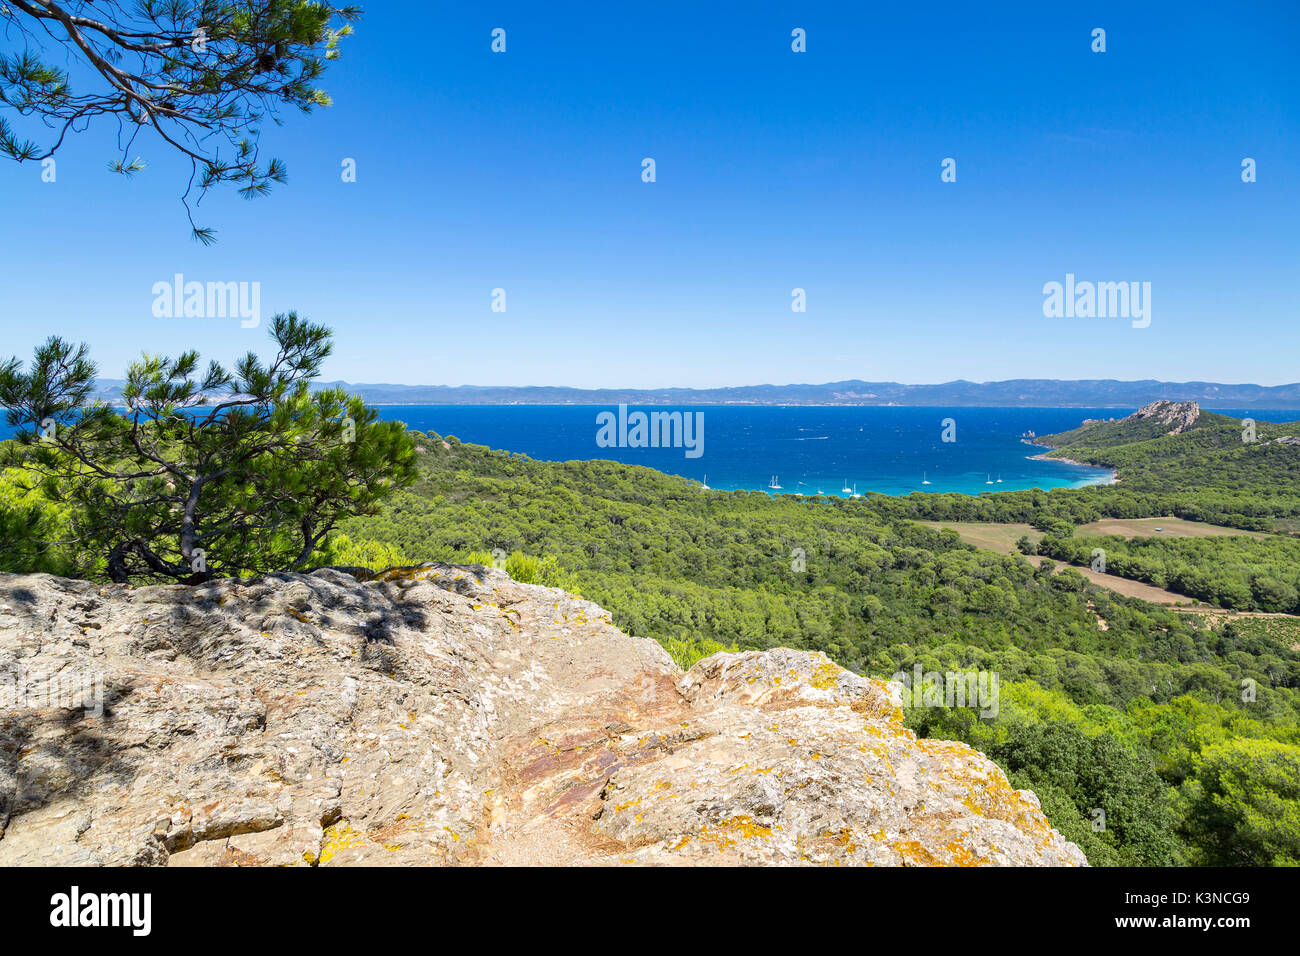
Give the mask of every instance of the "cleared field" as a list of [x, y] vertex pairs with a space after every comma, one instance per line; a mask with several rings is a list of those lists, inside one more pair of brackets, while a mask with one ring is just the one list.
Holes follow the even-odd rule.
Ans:
[[[1184, 537], [1250, 533], [1210, 525], [1184, 521], [1174, 518], [1150, 518], [1146, 519], [1109, 519], [1082, 526], [1075, 533], [1081, 535], [1121, 534], [1128, 537], [1155, 536], [1154, 527], [1162, 527], [1173, 536]], [[1042, 533], [1024, 523], [998, 523], [921, 521], [917, 523], [936, 529], [951, 528], [968, 544], [1003, 554], [1019, 554], [1015, 541], [1026, 534], [1035, 542], [1043, 537]], [[1192, 607], [1197, 603], [1190, 597], [1117, 576], [1095, 572], [1086, 567], [1074, 567], [1077, 571], [1092, 582], [1124, 596], [1133, 597], [1159, 605]], [[1069, 565], [1041, 557], [1028, 557], [1035, 565], [1044, 560], [1051, 560], [1057, 572]], [[1198, 606], [1197, 611], [1218, 611]]]
[[935, 529], [949, 528], [953, 530], [967, 543], [977, 547], [995, 551], [1005, 554], [1017, 554], [1016, 541], [1026, 534], [1035, 543], [1042, 539], [1043, 533], [1024, 523], [945, 522], [944, 522], [927, 520], [916, 522]]
[[[1247, 536], [1259, 538], [1270, 537], [1260, 532], [1248, 531], [1170, 517], [1132, 519], [1107, 518], [1076, 527], [1075, 533], [1078, 537], [1112, 535], [1127, 537], [1175, 537]], [[972, 545], [1006, 554], [1018, 553], [1015, 542], [1026, 534], [1036, 544], [1044, 534], [1025, 523], [946, 522], [924, 520], [917, 522], [935, 529], [950, 528], [957, 532], [963, 540]]]
[[[1127, 597], [1135, 597], [1153, 604], [1191, 607], [1198, 603], [1192, 598], [1143, 583], [1112, 575], [1096, 572], [1087, 567], [1073, 566], [1058, 561], [1052, 560], [1057, 572], [1066, 567], [1071, 567], [1093, 583]], [[1045, 559], [1038, 557], [1032, 557], [1028, 559], [1035, 564]]]
[[1127, 538], [1138, 537], [1176, 537], [1246, 536], [1259, 538], [1270, 537], [1264, 533], [1225, 527], [1199, 522], [1194, 522], [1174, 517], [1127, 519], [1107, 518], [1076, 527], [1075, 536], [1120, 535]]

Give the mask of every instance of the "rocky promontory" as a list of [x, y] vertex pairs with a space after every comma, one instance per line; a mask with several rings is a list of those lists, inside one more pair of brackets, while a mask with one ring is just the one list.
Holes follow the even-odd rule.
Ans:
[[1143, 406], [1121, 421], [1152, 421], [1159, 424], [1172, 426], [1169, 435], [1181, 434], [1191, 428], [1200, 417], [1201, 409], [1196, 401], [1156, 401]]
[[499, 571], [443, 565], [389, 571], [365, 583], [339, 569], [185, 586], [109, 586], [42, 575], [0, 575], [0, 865], [845, 864], [906, 865], [1085, 865], [1081, 852], [1051, 828], [1031, 793], [1013, 790], [994, 763], [964, 744], [917, 738], [902, 726], [898, 687], [854, 675], [819, 654], [783, 649], [712, 656], [683, 674], [656, 642], [623, 635], [600, 607], [557, 590], [516, 583]]

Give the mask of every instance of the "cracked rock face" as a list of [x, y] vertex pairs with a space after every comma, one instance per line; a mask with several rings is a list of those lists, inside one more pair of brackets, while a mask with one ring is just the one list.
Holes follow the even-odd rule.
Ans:
[[908, 865], [1085, 865], [1081, 852], [1050, 828], [1032, 793], [1012, 790], [994, 763], [964, 744], [918, 739], [902, 726], [897, 687], [851, 674], [818, 654], [783, 649], [712, 656], [683, 675], [657, 643], [623, 635], [600, 607], [557, 590], [515, 583], [499, 571], [431, 565], [392, 571], [364, 584], [337, 569], [203, 585], [128, 588], [33, 575], [0, 575], [0, 865], [847, 864]]
[[1186, 431], [1199, 419], [1200, 411], [1198, 403], [1193, 401], [1177, 401], [1161, 400], [1147, 404], [1126, 418], [1125, 421], [1152, 419], [1161, 424], [1174, 426], [1168, 435], [1175, 435]]

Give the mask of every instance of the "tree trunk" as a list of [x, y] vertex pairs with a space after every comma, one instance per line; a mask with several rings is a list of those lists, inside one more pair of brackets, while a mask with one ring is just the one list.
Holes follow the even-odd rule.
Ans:
[[109, 552], [107, 563], [107, 572], [110, 579], [113, 583], [124, 584], [129, 583], [129, 576], [125, 562], [125, 554], [126, 546], [118, 545]]

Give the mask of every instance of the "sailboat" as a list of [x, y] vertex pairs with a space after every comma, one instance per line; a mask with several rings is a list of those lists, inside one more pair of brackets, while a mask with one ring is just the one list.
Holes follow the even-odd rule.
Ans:
[[999, 474], [999, 478], [996, 481], [996, 483], [1002, 483], [1002, 479], [1000, 475]]
[[779, 490], [783, 488], [778, 482], [778, 475], [773, 475], [770, 482], [768, 488], [775, 490]]
[[844, 486], [842, 489], [842, 493], [847, 495], [851, 493], [851, 490], [848, 485], [847, 478]]
[[923, 472], [923, 478], [922, 485], [929, 485], [931, 484], [928, 480], [926, 476], [926, 472]]
[[991, 479], [991, 474], [986, 474], [986, 485], [991, 485], [995, 483]]
[[702, 490], [711, 490], [707, 484], [707, 473], [704, 477], [704, 480], [702, 484]]
[[862, 497], [856, 490], [856, 483], [854, 483], [851, 495], [851, 498], [857, 499]]

